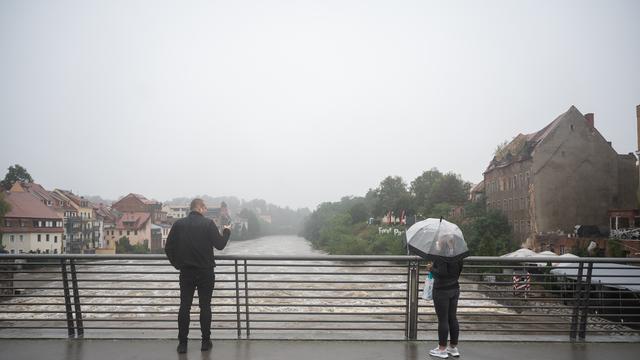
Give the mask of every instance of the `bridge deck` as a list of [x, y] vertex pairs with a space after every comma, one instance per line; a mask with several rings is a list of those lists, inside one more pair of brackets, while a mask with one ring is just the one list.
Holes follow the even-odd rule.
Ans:
[[[436, 344], [432, 341], [426, 342], [384, 341], [307, 341], [251, 340], [215, 340], [213, 351], [204, 353], [199, 352], [199, 340], [190, 340], [189, 351], [186, 355], [178, 355], [175, 350], [176, 341], [166, 340], [90, 340], [34, 340], [0, 339], [0, 359], [22, 360], [45, 359], [69, 359], [116, 360], [205, 359], [246, 360], [251, 359], [272, 360], [298, 359], [313, 360], [333, 359], [337, 360], [418, 359], [429, 359], [428, 350]], [[640, 352], [640, 343], [584, 343], [580, 344], [564, 343], [514, 342], [474, 342], [461, 343], [462, 359], [563, 359], [600, 360], [637, 359]]]

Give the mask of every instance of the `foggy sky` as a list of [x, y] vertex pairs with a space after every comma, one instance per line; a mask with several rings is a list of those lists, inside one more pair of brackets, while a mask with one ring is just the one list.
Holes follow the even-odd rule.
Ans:
[[640, 1], [311, 1], [132, 1], [46, 1], [2, 0], [0, 4], [0, 178], [14, 162], [25, 166], [37, 182], [48, 188], [62, 188], [112, 199], [134, 191], [159, 200], [203, 194], [261, 198], [280, 205], [314, 207], [320, 202], [337, 200], [344, 195], [362, 195], [388, 175], [400, 175], [408, 182], [429, 168], [458, 172], [468, 181], [479, 182], [497, 144], [521, 133], [536, 132], [574, 104], [582, 113], [595, 112], [595, 125], [620, 154], [636, 151], [635, 106], [640, 103]]

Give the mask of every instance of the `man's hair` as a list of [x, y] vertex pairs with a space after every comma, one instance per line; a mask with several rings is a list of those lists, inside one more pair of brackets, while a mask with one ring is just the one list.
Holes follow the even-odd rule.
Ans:
[[203, 200], [199, 198], [194, 198], [196, 199], [193, 199], [190, 205], [190, 210], [193, 211], [194, 211], [200, 207], [205, 206], [206, 206]]

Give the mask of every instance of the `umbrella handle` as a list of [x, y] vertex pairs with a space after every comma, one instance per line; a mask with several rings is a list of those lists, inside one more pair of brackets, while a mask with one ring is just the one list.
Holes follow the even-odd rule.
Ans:
[[443, 216], [440, 216], [440, 224], [442, 222], [443, 218]]

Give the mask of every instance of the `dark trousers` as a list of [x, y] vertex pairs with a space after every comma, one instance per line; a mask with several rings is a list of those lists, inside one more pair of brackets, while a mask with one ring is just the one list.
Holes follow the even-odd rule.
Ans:
[[179, 334], [178, 335], [179, 341], [186, 342], [189, 334], [190, 314], [190, 309], [192, 304], [195, 289], [197, 289], [200, 309], [200, 326], [203, 339], [209, 339], [211, 332], [211, 301], [215, 280], [215, 276], [212, 268], [205, 268], [203, 269], [195, 268], [180, 269], [179, 285], [180, 283], [180, 305], [178, 319]]
[[447, 336], [450, 335], [450, 344], [453, 346], [457, 345], [459, 334], [459, 326], [457, 318], [457, 307], [460, 291], [459, 289], [451, 289], [445, 290], [433, 289], [433, 301], [438, 321], [438, 330], [439, 346], [447, 346]]

